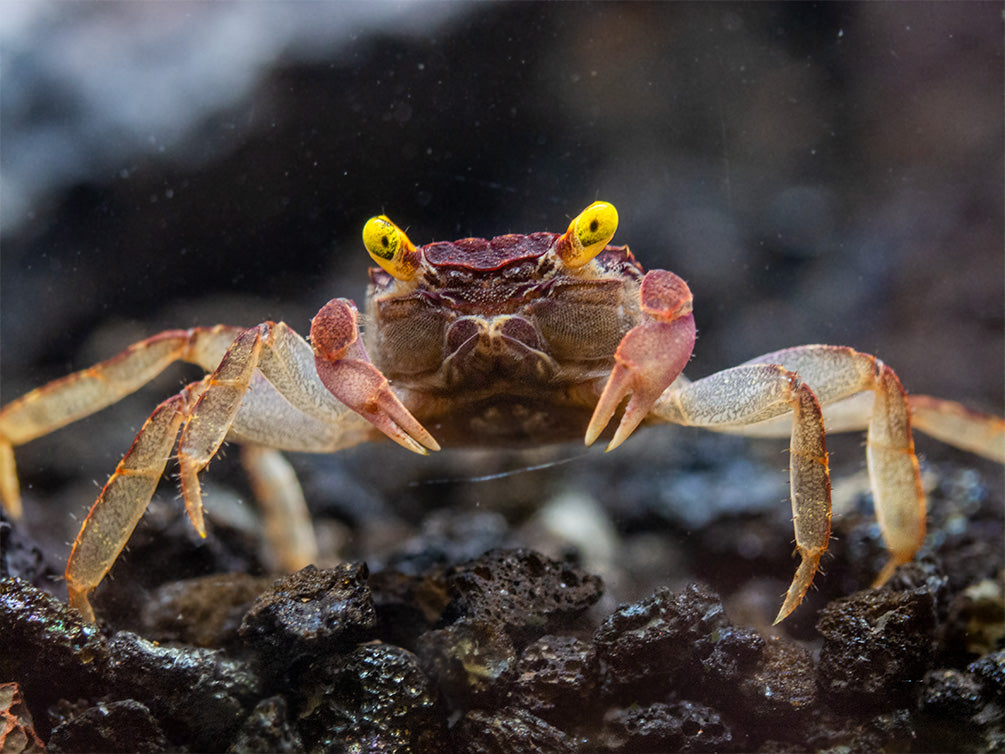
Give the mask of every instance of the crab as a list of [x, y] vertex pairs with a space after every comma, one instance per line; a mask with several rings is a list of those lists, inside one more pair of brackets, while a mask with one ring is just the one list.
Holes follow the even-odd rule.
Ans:
[[898, 565], [912, 560], [925, 536], [925, 504], [911, 427], [960, 447], [1005, 463], [1005, 421], [938, 398], [906, 394], [894, 371], [874, 356], [841, 346], [807, 345], [776, 351], [692, 382], [682, 375], [697, 338], [690, 291], [683, 279], [665, 269], [645, 272], [626, 246], [609, 246], [619, 220], [613, 204], [597, 201], [574, 218], [564, 233], [541, 232], [416, 245], [383, 214], [368, 220], [362, 240], [377, 267], [371, 268], [364, 330], [354, 302], [340, 297], [325, 304], [311, 322], [309, 343], [285, 323], [265, 322], [250, 328], [219, 326], [165, 331], [137, 343], [108, 360], [33, 390], [0, 410], [0, 499], [15, 517], [21, 510], [13, 448], [93, 413], [141, 387], [175, 360], [196, 363], [208, 373], [157, 406], [93, 504], [73, 545], [65, 573], [70, 605], [94, 622], [89, 595], [110, 569], [147, 507], [170, 458], [176, 455], [185, 508], [199, 535], [206, 534], [199, 475], [226, 440], [243, 445], [242, 459], [264, 511], [266, 534], [278, 549], [280, 566], [293, 570], [314, 560], [317, 548], [302, 491], [282, 451], [326, 453], [385, 437], [420, 455], [445, 447], [524, 446], [584, 439], [588, 446], [604, 435], [612, 451], [643, 424], [675, 423], [731, 433], [790, 437], [790, 492], [798, 565], [774, 623], [780, 622], [799, 605], [812, 582], [830, 535], [830, 484], [825, 431], [867, 430], [867, 463], [880, 526], [890, 557], [873, 586], [884, 583]]

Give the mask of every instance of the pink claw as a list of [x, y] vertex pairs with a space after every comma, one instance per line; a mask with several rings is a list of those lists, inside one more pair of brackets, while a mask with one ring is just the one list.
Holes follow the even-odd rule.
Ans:
[[691, 294], [685, 282], [673, 273], [658, 270], [648, 273], [641, 286], [640, 296], [645, 319], [624, 336], [615, 354], [615, 365], [596, 406], [585, 436], [586, 445], [591, 445], [606, 427], [624, 398], [631, 395], [618, 427], [606, 450], [612, 450], [624, 442], [644, 419], [662, 393], [679, 376], [690, 357], [696, 336], [691, 304]]
[[386, 378], [372, 363], [358, 337], [357, 310], [354, 304], [346, 299], [335, 299], [324, 306], [312, 322], [311, 339], [315, 353], [315, 366], [321, 381], [334, 396], [365, 418], [391, 439], [408, 449], [421, 454], [441, 449], [439, 445], [392, 392]]

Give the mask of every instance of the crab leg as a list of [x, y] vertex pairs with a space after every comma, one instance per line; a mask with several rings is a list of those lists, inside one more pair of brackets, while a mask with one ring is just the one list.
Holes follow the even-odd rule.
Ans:
[[178, 449], [178, 460], [180, 471], [180, 482], [187, 512], [200, 536], [206, 537], [201, 492], [197, 474], [207, 465], [222, 444], [241, 404], [242, 399], [251, 381], [251, 377], [257, 365], [262, 343], [260, 328], [250, 328], [242, 333], [232, 344], [216, 369], [205, 381], [206, 386], [183, 429]]
[[[897, 565], [910, 561], [923, 542], [925, 533], [925, 503], [911, 431], [911, 412], [906, 395], [895, 373], [875, 357], [845, 347], [829, 346], [803, 346], [764, 355], [744, 365], [668, 391], [654, 409], [654, 415], [668, 421], [741, 434], [776, 434], [780, 426], [773, 420], [786, 413], [783, 406], [765, 413], [748, 412], [727, 421], [697, 420], [687, 407], [687, 397], [700, 385], [709, 381], [726, 386], [720, 394], [706, 398], [713, 406], [742, 403], [752, 387], [743, 376], [738, 380], [733, 376], [751, 368], [782, 368], [810, 386], [822, 404], [835, 403], [838, 428], [845, 430], [863, 422], [863, 403], [855, 395], [866, 390], [873, 393], [872, 405], [868, 410], [867, 462], [879, 523], [891, 558], [873, 584], [879, 587], [891, 576]], [[803, 594], [792, 604], [794, 593], [791, 586], [778, 620], [797, 605]], [[800, 510], [798, 485], [793, 477], [792, 490], [794, 511]], [[797, 547], [803, 553], [797, 530]], [[826, 549], [826, 539], [820, 543]]]
[[160, 405], [143, 427], [92, 508], [74, 544], [66, 575], [72, 605], [93, 621], [87, 596], [111, 567], [150, 500], [181, 428], [178, 453], [186, 509], [200, 534], [206, 535], [198, 475], [226, 438], [260, 447], [246, 447], [242, 459], [256, 494], [260, 495], [266, 522], [266, 536], [277, 551], [280, 563], [292, 569], [304, 566], [317, 555], [307, 508], [292, 470], [275, 448], [312, 452], [330, 452], [356, 444], [372, 435], [371, 425], [329, 394], [313, 371], [313, 354], [308, 344], [285, 325], [268, 322], [239, 333], [213, 373]]
[[790, 469], [790, 490], [796, 545], [801, 561], [775, 622], [781, 621], [798, 606], [812, 582], [829, 539], [831, 510], [828, 460], [820, 405], [813, 391], [792, 372], [780, 366], [764, 364], [740, 366], [667, 391], [654, 408], [653, 414], [664, 420], [680, 424], [716, 429], [756, 422], [791, 412]]
[[[273, 494], [263, 495], [269, 520], [284, 518], [291, 505], [297, 510], [294, 520], [307, 517], [301, 493], [288, 482], [293, 474], [277, 454], [266, 454], [265, 447], [314, 452], [331, 452], [367, 439], [372, 431], [362, 418], [407, 447], [425, 452], [420, 442], [434, 450], [439, 447], [390, 391], [385, 380], [368, 361], [359, 366], [379, 375], [379, 381], [365, 371], [363, 384], [337, 383], [343, 395], [333, 396], [324, 374], [308, 370], [322, 360], [314, 357], [306, 343], [284, 324], [267, 322], [243, 332], [229, 348], [207, 384], [182, 431], [178, 451], [181, 485], [187, 511], [199, 534], [206, 535], [198, 476], [227, 438], [263, 446], [245, 456], [254, 487]], [[301, 564], [304, 554], [297, 543], [302, 538], [286, 524], [282, 559]], [[322, 366], [334, 373], [354, 375], [359, 372], [339, 372], [340, 362], [323, 361]]]
[[173, 448], [179, 428], [188, 415], [193, 399], [204, 388], [204, 383], [193, 383], [178, 394], [162, 402], [145, 422], [129, 450], [120, 462], [90, 510], [73, 545], [67, 565], [66, 576], [70, 606], [79, 610], [86, 620], [93, 622], [95, 618], [87, 595], [104, 577], [123, 548], [150, 501]]
[[274, 569], [282, 571], [293, 572], [317, 560], [318, 549], [313, 525], [303, 492], [292, 467], [278, 450], [257, 445], [243, 445], [242, 450], [242, 462], [249, 477], [255, 498], [260, 503], [264, 519], [265, 539], [270, 545], [268, 550]]
[[110, 359], [42, 386], [11, 402], [0, 411], [0, 501], [14, 517], [20, 516], [21, 508], [13, 448], [96, 412], [112, 404], [146, 384], [173, 362], [179, 360], [195, 363], [208, 370], [213, 369], [241, 329], [222, 325], [217, 327], [166, 331], [134, 344]]
[[893, 370], [875, 357], [846, 347], [830, 346], [802, 346], [757, 357], [753, 363], [778, 363], [797, 373], [814, 388], [823, 403], [837, 401], [863, 391], [873, 391], [874, 399], [868, 423], [867, 442], [867, 462], [878, 522], [891, 557], [874, 582], [874, 588], [886, 583], [898, 564], [909, 562], [923, 543], [925, 534], [925, 499], [911, 431], [911, 413], [905, 391]]
[[1001, 463], [1005, 463], [1005, 421], [1000, 417], [973, 411], [958, 403], [925, 395], [908, 395], [913, 427], [944, 442]]
[[[1005, 463], [1005, 418], [972, 410], [956, 402], [921, 394], [910, 394], [906, 396], [910, 412], [912, 433], [920, 431], [945, 443], [1000, 463]], [[874, 397], [870, 391], [864, 391], [823, 406], [825, 424], [828, 434], [867, 430], [873, 413]], [[752, 437], [779, 438], [789, 434], [789, 417], [781, 417], [750, 425], [729, 428], [723, 431]]]

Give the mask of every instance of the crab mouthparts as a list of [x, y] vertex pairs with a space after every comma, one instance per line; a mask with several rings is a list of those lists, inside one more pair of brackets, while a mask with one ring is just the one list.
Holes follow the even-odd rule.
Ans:
[[552, 361], [541, 351], [541, 344], [535, 328], [520, 316], [500, 315], [490, 318], [473, 316], [460, 318], [451, 324], [446, 336], [447, 347], [450, 353], [445, 363], [451, 384], [477, 384], [505, 379], [540, 381], [547, 378], [553, 371]]

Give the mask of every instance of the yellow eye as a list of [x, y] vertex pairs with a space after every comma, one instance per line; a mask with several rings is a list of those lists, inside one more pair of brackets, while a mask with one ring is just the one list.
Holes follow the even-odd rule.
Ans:
[[364, 244], [373, 260], [396, 279], [407, 281], [414, 277], [419, 265], [419, 254], [415, 247], [404, 232], [385, 216], [381, 215], [369, 219], [363, 229], [362, 236]]
[[573, 268], [581, 267], [591, 260], [604, 249], [615, 233], [618, 223], [618, 214], [613, 204], [599, 201], [590, 205], [571, 222], [566, 232], [556, 243], [556, 252], [566, 265]]

